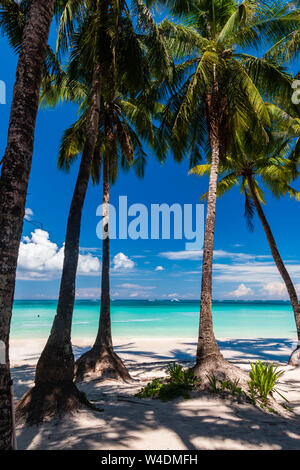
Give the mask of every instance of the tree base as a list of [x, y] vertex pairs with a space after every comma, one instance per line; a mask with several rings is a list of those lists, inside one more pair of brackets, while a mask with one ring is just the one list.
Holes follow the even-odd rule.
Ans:
[[240, 386], [244, 391], [248, 391], [248, 382], [249, 378], [247, 373], [241, 369], [235, 366], [224, 359], [222, 355], [213, 355], [206, 358], [194, 366], [193, 371], [196, 377], [198, 377], [201, 381], [201, 390], [210, 389], [210, 385], [209, 378], [213, 376], [219, 381], [223, 382], [227, 380], [234, 382], [238, 381]]
[[295, 367], [300, 367], [300, 347], [293, 351], [293, 352], [290, 357], [288, 364]]
[[130, 382], [132, 379], [124, 364], [117, 354], [109, 347], [94, 347], [83, 355], [76, 361], [75, 368], [75, 374], [76, 382], [99, 379], [112, 379], [125, 382]]
[[[240, 400], [253, 403], [250, 392], [248, 383], [249, 381], [249, 374], [245, 371], [225, 360], [222, 355], [216, 355], [208, 358], [195, 365], [194, 370], [193, 368], [194, 373], [201, 381], [199, 388], [202, 391], [215, 392], [212, 388], [209, 378], [215, 377], [220, 382], [224, 382], [229, 381], [238, 387], [244, 394], [244, 396], [238, 395], [234, 395]], [[283, 416], [290, 416], [284, 408], [271, 394], [268, 398], [268, 403], [264, 404], [258, 397], [255, 405], [257, 408], [265, 412], [276, 413]]]
[[11, 410], [12, 412], [11, 403], [11, 379], [10, 372], [9, 368], [5, 365], [0, 365], [0, 451], [5, 450], [12, 450], [12, 417]]
[[26, 423], [31, 425], [40, 423], [46, 419], [55, 415], [60, 417], [64, 414], [69, 413], [75, 413], [81, 407], [83, 402], [81, 393], [73, 383], [53, 384], [46, 383], [42, 384], [36, 385], [21, 398], [16, 407], [16, 421], [25, 421]]

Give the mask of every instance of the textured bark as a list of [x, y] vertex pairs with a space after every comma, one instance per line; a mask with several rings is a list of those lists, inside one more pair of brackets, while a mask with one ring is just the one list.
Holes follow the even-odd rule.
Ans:
[[76, 361], [75, 371], [76, 381], [78, 382], [88, 380], [101, 380], [110, 379], [128, 382], [132, 381], [130, 375], [120, 357], [114, 352], [113, 347], [109, 347], [105, 345], [96, 345], [95, 343], [91, 350], [90, 350], [82, 356]]
[[215, 355], [213, 356], [207, 356], [206, 359], [201, 362], [196, 364], [193, 369], [194, 374], [200, 379], [200, 389], [212, 392], [209, 378], [210, 379], [213, 375], [219, 382], [229, 381], [233, 383], [238, 383], [239, 385], [245, 393], [249, 394], [249, 385], [248, 387], [249, 376], [247, 372], [232, 364], [224, 359], [222, 355]]
[[220, 153], [219, 136], [220, 138], [220, 114], [218, 111], [219, 102], [218, 97], [218, 85], [215, 83], [213, 91], [207, 98], [206, 107], [206, 116], [208, 124], [210, 141], [212, 156], [207, 205], [207, 211], [204, 240], [202, 274], [201, 303], [200, 322], [196, 361], [197, 365], [195, 370], [204, 363], [210, 362], [213, 364], [218, 361], [223, 359], [216, 341], [213, 329], [212, 306], [212, 271], [214, 243], [215, 219], [217, 195], [217, 184], [219, 167]]
[[109, 166], [109, 155], [105, 154], [103, 161], [103, 242], [102, 265], [101, 294], [101, 305], [99, 325], [97, 336], [93, 348], [78, 359], [76, 363], [76, 380], [81, 381], [86, 379], [105, 378], [121, 379], [125, 381], [130, 380], [130, 376], [125, 366], [121, 360], [116, 354], [113, 349], [111, 329], [110, 294], [110, 251], [109, 228], [109, 196], [110, 184], [109, 177], [110, 173]]
[[19, 248], [23, 225], [28, 184], [32, 161], [35, 128], [39, 99], [39, 94], [51, 20], [53, 15], [54, 0], [33, 0], [24, 31], [17, 69], [11, 111], [7, 144], [2, 167], [0, 182], [0, 339], [6, 344], [6, 366], [0, 364], [0, 449], [11, 449], [11, 410], [9, 396], [10, 379], [9, 360], [9, 339], [11, 316], [14, 293], [16, 271]]
[[[100, 100], [100, 91], [101, 71], [100, 66], [96, 65], [94, 70], [89, 109], [86, 140], [82, 155], [80, 167], [69, 213], [65, 243], [63, 267], [57, 311], [49, 338], [36, 367], [35, 387], [31, 392], [37, 396], [42, 397], [45, 392], [48, 396], [47, 390], [55, 390], [55, 396], [60, 396], [59, 389], [69, 391], [70, 395], [75, 397], [74, 408], [76, 404], [76, 392], [73, 385], [74, 377], [74, 358], [71, 341], [71, 331], [73, 311], [75, 299], [75, 291], [76, 277], [79, 255], [79, 246], [82, 211], [90, 177], [92, 160], [98, 132]], [[43, 399], [33, 400], [28, 396], [23, 397], [17, 406], [18, 416], [26, 415], [29, 422], [33, 422], [38, 417], [42, 420], [44, 408], [37, 409], [41, 404], [43, 407]], [[68, 412], [69, 406], [65, 395], [65, 402], [56, 398], [52, 400], [52, 414], [62, 411], [54, 407], [61, 405]], [[44, 410], [49, 414], [50, 406]]]
[[0, 374], [0, 450], [12, 450], [12, 426], [11, 403], [10, 389], [11, 379], [10, 374], [9, 367], [1, 367]]
[[253, 201], [260, 220], [264, 229], [271, 251], [274, 261], [285, 284], [293, 308], [296, 325], [298, 342], [298, 347], [291, 356], [289, 363], [296, 366], [300, 366], [300, 307], [297, 293], [289, 274], [285, 266], [278, 249], [274, 237], [259, 200], [256, 193], [253, 182], [251, 177], [248, 177], [248, 180], [251, 197]]
[[25, 421], [27, 424], [32, 425], [40, 423], [46, 418], [54, 415], [61, 416], [66, 413], [72, 413], [77, 411], [82, 406], [83, 400], [81, 394], [74, 383], [67, 382], [57, 383], [43, 383], [35, 386], [24, 395], [19, 402], [16, 408], [16, 420], [19, 422]]
[[103, 162], [103, 230], [102, 253], [102, 265], [101, 288], [101, 306], [98, 332], [95, 344], [95, 346], [100, 346], [104, 345], [108, 348], [112, 348], [111, 320], [110, 303], [110, 249], [109, 226], [109, 209], [110, 187], [110, 168], [109, 155], [105, 154]]

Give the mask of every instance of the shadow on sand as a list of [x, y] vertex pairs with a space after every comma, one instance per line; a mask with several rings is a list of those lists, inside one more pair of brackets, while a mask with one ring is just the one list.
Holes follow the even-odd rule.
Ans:
[[[81, 390], [85, 391], [88, 397], [96, 405], [104, 408], [104, 412], [100, 413], [85, 410], [61, 420], [52, 420], [37, 427], [20, 427], [18, 433], [19, 446], [23, 449], [33, 448], [38, 449], [144, 449], [147, 441], [147, 449], [166, 449], [165, 442], [169, 443], [169, 449], [221, 449], [225, 448], [238, 449], [249, 448], [300, 449], [300, 421], [298, 412], [287, 418], [267, 414], [251, 405], [234, 403], [229, 400], [223, 401], [205, 394], [200, 398], [188, 400], [177, 400], [165, 403], [155, 400], [139, 400], [133, 396], [141, 386], [141, 382], [134, 384], [122, 384], [111, 381], [101, 382], [93, 381], [80, 385]], [[222, 352], [235, 351], [230, 360], [241, 363], [256, 359], [287, 362], [286, 347], [292, 349], [293, 344], [292, 340], [275, 339], [244, 340], [219, 341]], [[133, 377], [145, 379], [144, 373], [157, 375], [164, 370], [167, 363], [175, 360], [186, 363], [194, 362], [194, 355], [175, 348], [168, 356], [158, 355], [154, 352], [131, 350], [133, 342], [116, 347], [117, 354], [125, 353], [130, 358], [125, 361]], [[13, 369], [13, 374], [20, 397], [34, 377], [34, 367], [25, 366]], [[153, 362], [137, 363], [133, 356], [153, 358]], [[75, 347], [75, 356], [82, 354], [87, 349]], [[182, 343], [185, 347], [195, 348], [195, 343]], [[300, 402], [293, 402], [293, 407], [300, 409]], [[295, 381], [290, 385], [299, 388], [299, 382]]]

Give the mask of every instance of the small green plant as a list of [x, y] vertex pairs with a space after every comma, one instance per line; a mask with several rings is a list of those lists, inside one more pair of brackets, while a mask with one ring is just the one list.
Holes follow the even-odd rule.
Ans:
[[165, 379], [154, 379], [138, 392], [135, 396], [139, 398], [158, 398], [164, 401], [172, 400], [182, 395], [185, 399], [189, 398], [189, 393], [196, 385], [200, 383], [199, 379], [195, 377], [191, 369], [185, 369], [179, 364], [174, 363], [168, 365], [167, 369], [168, 373], [168, 377]]
[[250, 363], [251, 369], [249, 373], [250, 381], [248, 382], [251, 398], [254, 404], [256, 404], [257, 399], [262, 400], [263, 404], [266, 404], [269, 396], [273, 396], [275, 392], [279, 394], [287, 403], [288, 401], [279, 391], [277, 386], [280, 378], [284, 372], [278, 370], [278, 366], [272, 363], [262, 363], [260, 360], [255, 363]]
[[174, 363], [169, 363], [167, 369], [170, 377], [170, 381], [177, 384], [182, 385], [193, 386], [198, 380], [196, 376], [194, 374], [192, 369], [184, 369], [181, 365]]
[[213, 373], [209, 376], [207, 376], [211, 388], [213, 392], [213, 393], [220, 394], [228, 392], [232, 395], [240, 398], [244, 396], [245, 396], [245, 394], [242, 389], [239, 385], [239, 380], [237, 379], [234, 381], [228, 380], [222, 381], [217, 379], [214, 373]]
[[213, 392], [213, 393], [217, 394], [220, 393], [220, 388], [218, 386], [218, 381], [214, 373], [212, 373], [209, 377], [207, 374], [207, 378], [209, 382], [211, 388]]
[[160, 390], [163, 385], [159, 378], [155, 378], [138, 392], [135, 396], [139, 398], [154, 398], [158, 396]]
[[229, 391], [233, 396], [237, 396], [240, 397], [244, 395], [244, 393], [242, 389], [239, 385], [239, 380], [237, 379], [233, 381], [227, 380], [223, 382], [221, 382], [221, 389], [224, 390]]
[[271, 413], [278, 415], [279, 415], [278, 411], [277, 411], [273, 408], [272, 407], [268, 407], [268, 411]]

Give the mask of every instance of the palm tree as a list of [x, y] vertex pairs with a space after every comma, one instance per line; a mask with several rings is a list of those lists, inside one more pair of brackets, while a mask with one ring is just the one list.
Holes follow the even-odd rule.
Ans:
[[[234, 145], [231, 152], [220, 166], [220, 173], [222, 177], [217, 185], [217, 195], [221, 197], [238, 184], [245, 197], [245, 214], [247, 218], [249, 229], [253, 229], [252, 219], [255, 208], [263, 227], [271, 250], [274, 261], [285, 284], [293, 307], [298, 339], [298, 347], [291, 356], [289, 363], [299, 366], [300, 318], [300, 307], [297, 293], [289, 274], [281, 257], [269, 224], [263, 210], [262, 205], [265, 201], [262, 184], [272, 191], [273, 195], [278, 198], [287, 194], [300, 201], [300, 193], [290, 186], [290, 182], [296, 179], [299, 175], [299, 143], [294, 148], [294, 139], [300, 137], [300, 122], [299, 118], [293, 118], [274, 105], [267, 105], [272, 119], [272, 133], [268, 142], [264, 145], [252, 138], [255, 125], [249, 134]], [[189, 172], [199, 176], [210, 173], [211, 164], [198, 165]], [[207, 192], [202, 198], [207, 199]]]
[[[42, 420], [45, 415], [74, 410], [79, 406], [81, 397], [74, 383], [74, 360], [71, 341], [71, 328], [75, 294], [75, 285], [79, 251], [79, 241], [82, 209], [90, 175], [98, 175], [100, 159], [99, 148], [105, 140], [109, 154], [108, 138], [101, 127], [104, 115], [110, 116], [107, 110], [107, 102], [112, 104], [117, 88], [123, 93], [138, 93], [148, 80], [149, 74], [148, 60], [141, 44], [135, 33], [131, 19], [119, 10], [113, 10], [109, 2], [96, 3], [98, 9], [92, 11], [88, 9], [82, 17], [76, 30], [72, 29], [73, 23], [67, 25], [66, 31], [71, 31], [71, 37], [66, 39], [71, 45], [71, 61], [66, 72], [56, 66], [56, 76], [50, 76], [45, 79], [43, 94], [45, 100], [49, 103], [55, 104], [59, 101], [69, 100], [77, 102], [80, 106], [81, 116], [71, 129], [67, 130], [62, 143], [58, 165], [68, 167], [75, 157], [82, 152], [81, 164], [70, 210], [66, 237], [63, 270], [57, 312], [49, 338], [36, 367], [35, 386], [19, 401], [16, 412], [18, 416], [26, 416], [27, 421], [34, 422]], [[108, 120], [110, 124], [116, 127], [120, 143], [123, 139], [123, 158], [125, 146], [132, 152], [132, 148], [137, 149], [138, 157], [135, 163], [136, 168], [145, 160], [138, 137], [131, 128], [126, 132], [119, 115], [117, 122]], [[58, 45], [60, 51], [67, 47], [64, 35], [65, 19], [71, 17], [67, 7], [73, 2], [68, 2], [62, 15]], [[128, 378], [129, 374], [121, 362], [111, 351], [122, 378]], [[137, 105], [134, 112], [130, 107], [128, 113], [134, 123], [136, 114], [141, 119], [142, 113], [136, 112]], [[148, 131], [144, 131], [145, 136], [151, 134], [151, 120], [147, 120]], [[115, 31], [121, 30], [117, 43]], [[101, 43], [108, 45], [108, 49], [101, 47]], [[136, 129], [143, 127], [135, 122]], [[115, 172], [115, 164], [110, 171]], [[93, 76], [88, 72], [93, 69]], [[109, 113], [114, 108], [108, 107]], [[127, 55], [128, 61], [123, 60]], [[117, 22], [114, 15], [118, 16]]]
[[[293, 29], [289, 33], [278, 39], [266, 53], [266, 57], [270, 60], [276, 60], [277, 63], [281, 63], [284, 67], [288, 63], [292, 63], [298, 59], [300, 51], [300, 27]], [[299, 13], [300, 1], [298, 0], [291, 0], [288, 2], [288, 6], [291, 10], [291, 16], [298, 17]], [[279, 2], [279, 10], [282, 3], [284, 2]]]
[[99, 140], [104, 142], [100, 149], [101, 158], [103, 167], [103, 223], [101, 297], [101, 307], [98, 334], [92, 348], [76, 361], [76, 377], [78, 381], [88, 378], [111, 378], [125, 380], [129, 380], [130, 376], [124, 365], [113, 349], [111, 329], [110, 300], [110, 250], [109, 227], [109, 209], [110, 179], [113, 183], [117, 176], [119, 160], [122, 167], [128, 169], [132, 166], [140, 177], [144, 175], [145, 154], [142, 147], [142, 141], [145, 141], [155, 149], [157, 142], [155, 129], [147, 110], [140, 101], [126, 100], [119, 96], [111, 102], [103, 102], [103, 113], [100, 120], [100, 126], [103, 137]]
[[[69, 66], [71, 78], [67, 78], [66, 74], [59, 68], [55, 77], [46, 76], [44, 87], [48, 88], [54, 79], [62, 90], [66, 89], [66, 83], [68, 79], [68, 88], [78, 101], [83, 95], [78, 96], [81, 90], [76, 84], [76, 78], [81, 72], [80, 68], [91, 71], [89, 78], [90, 87], [85, 88], [86, 111], [85, 124], [85, 138], [80, 166], [69, 213], [64, 252], [64, 259], [57, 310], [49, 338], [37, 364], [35, 378], [35, 386], [22, 397], [16, 408], [17, 418], [25, 417], [29, 423], [42, 421], [45, 416], [57, 413], [71, 412], [79, 407], [81, 402], [81, 396], [74, 383], [74, 357], [71, 342], [71, 329], [75, 295], [75, 285], [79, 254], [79, 245], [82, 210], [91, 173], [93, 159], [97, 138], [99, 122], [101, 87], [103, 80], [103, 68], [110, 53], [106, 50], [102, 53], [101, 47], [104, 41], [111, 45], [107, 23], [108, 8], [107, 1], [100, 9], [99, 2], [94, 2], [79, 26], [79, 32], [76, 42], [72, 44], [71, 53], [74, 57]], [[65, 15], [69, 10], [68, 2], [61, 11], [61, 28], [64, 23]], [[66, 40], [62, 33], [60, 49], [66, 48]], [[84, 54], [87, 43], [89, 47], [89, 54]]]
[[98, 63], [93, 71], [92, 85], [88, 99], [88, 108], [86, 127], [86, 138], [77, 179], [73, 195], [69, 213], [65, 240], [63, 268], [57, 310], [49, 338], [37, 364], [35, 378], [35, 387], [27, 392], [19, 402], [16, 408], [17, 417], [26, 416], [27, 422], [39, 422], [46, 416], [55, 413], [76, 410], [81, 402], [81, 396], [74, 384], [74, 357], [72, 349], [70, 336], [75, 295], [75, 284], [79, 253], [79, 243], [82, 211], [89, 181], [94, 151], [96, 143], [99, 118], [101, 77], [101, 68]]
[[[39, 93], [46, 53], [49, 31], [54, 9], [54, 0], [32, 0], [27, 15], [18, 2], [1, 0], [0, 5], [0, 26], [9, 36], [11, 44], [16, 46], [19, 51], [19, 57], [13, 96], [8, 134], [7, 145], [2, 163], [0, 183], [0, 225], [1, 229], [0, 242], [0, 339], [5, 345], [6, 363], [0, 365], [0, 449], [10, 449], [12, 433], [11, 398], [10, 399], [11, 380], [9, 364], [9, 345], [10, 325], [15, 284], [17, 261], [25, 211], [26, 198], [32, 159], [36, 118], [38, 110]], [[14, 28], [8, 30], [9, 14], [13, 8], [23, 17], [22, 40], [19, 35], [14, 38]]]
[[242, 132], [246, 131], [253, 120], [253, 116], [257, 116], [257, 129], [261, 139], [267, 139], [265, 130], [270, 124], [269, 113], [262, 96], [267, 96], [274, 100], [280, 101], [290, 100], [290, 89], [292, 80], [276, 62], [243, 53], [243, 49], [257, 48], [263, 43], [273, 43], [297, 28], [299, 24], [299, 15], [292, 14], [287, 6], [283, 5], [279, 8], [278, 3], [245, 1], [241, 3], [233, 0], [181, 0], [166, 3], [170, 6], [172, 13], [179, 16], [181, 23], [163, 22], [160, 29], [164, 32], [174, 56], [180, 61], [173, 85], [173, 93], [167, 105], [162, 126], [162, 130], [169, 140], [176, 158], [186, 151], [189, 155], [193, 167], [203, 152], [209, 147], [211, 154], [211, 161], [203, 254], [200, 322], [195, 372], [205, 383], [209, 371], [239, 375], [223, 358], [216, 341], [213, 330], [212, 309], [212, 270], [218, 174], [220, 161], [224, 159], [229, 148]]

